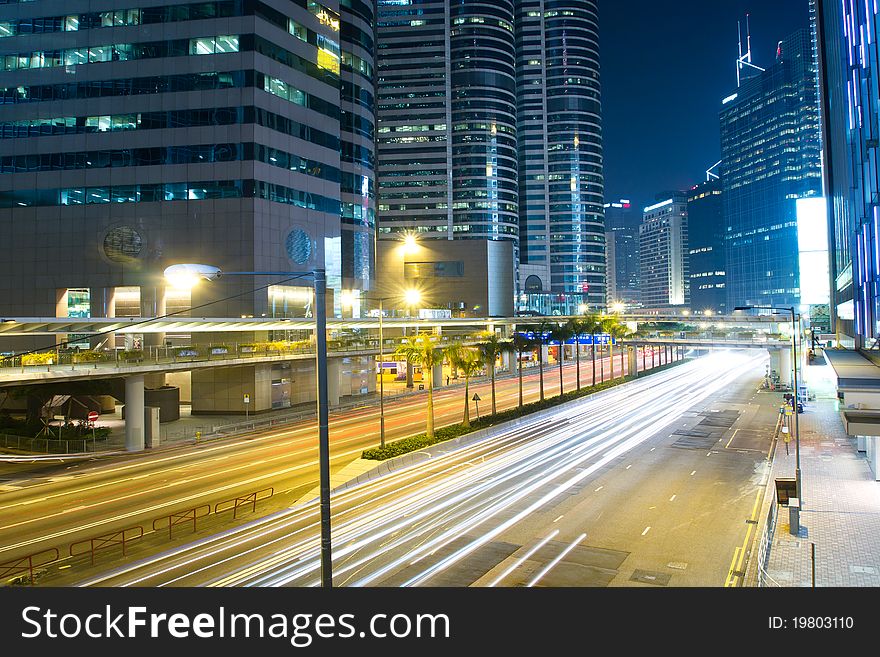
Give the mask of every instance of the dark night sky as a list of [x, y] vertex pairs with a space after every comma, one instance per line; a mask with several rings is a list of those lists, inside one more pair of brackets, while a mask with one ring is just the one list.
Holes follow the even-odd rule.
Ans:
[[777, 42], [798, 28], [809, 26], [809, 0], [599, 0], [606, 201], [628, 198], [639, 208], [652, 203], [656, 194], [669, 189], [685, 189], [705, 179], [705, 170], [720, 158], [718, 114], [722, 99], [736, 90], [737, 19], [750, 13], [753, 63], [766, 68], [774, 62]]

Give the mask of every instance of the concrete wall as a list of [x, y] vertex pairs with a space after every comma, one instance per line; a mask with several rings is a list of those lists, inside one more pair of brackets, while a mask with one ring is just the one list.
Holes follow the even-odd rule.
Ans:
[[[450, 308], [457, 317], [460, 311], [470, 317], [513, 316], [514, 283], [513, 243], [508, 241], [420, 239], [415, 246], [407, 247], [401, 240], [379, 240], [377, 260], [383, 264], [377, 272], [377, 295], [389, 298], [385, 305], [387, 310], [404, 309], [402, 294], [404, 290], [415, 288], [422, 292], [422, 308]], [[435, 276], [431, 267], [420, 268], [420, 273], [429, 275], [422, 278], [411, 277], [415, 263], [442, 263], [461, 263], [461, 275]], [[446, 267], [447, 275], [451, 268]]]

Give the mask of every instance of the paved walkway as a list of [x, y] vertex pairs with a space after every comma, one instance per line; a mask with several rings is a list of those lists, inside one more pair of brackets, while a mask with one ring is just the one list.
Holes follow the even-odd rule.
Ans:
[[[759, 576], [765, 586], [808, 587], [812, 584], [811, 547], [815, 544], [815, 586], [820, 587], [880, 587], [880, 487], [863, 454], [856, 451], [855, 439], [847, 436], [840, 416], [833, 371], [826, 365], [813, 365], [804, 372], [810, 394], [815, 392], [815, 400], [805, 402], [805, 412], [800, 415], [800, 453], [803, 501], [800, 516], [800, 532], [796, 537], [790, 533], [788, 508], [779, 506], [764, 577]], [[762, 520], [767, 518], [772, 504], [776, 502], [773, 480], [777, 477], [794, 477], [796, 465], [795, 441], [791, 441], [788, 456], [781, 439], [776, 446]]]

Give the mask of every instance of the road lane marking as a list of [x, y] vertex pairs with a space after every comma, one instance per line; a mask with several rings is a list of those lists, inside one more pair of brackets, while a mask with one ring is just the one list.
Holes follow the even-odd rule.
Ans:
[[572, 550], [583, 540], [586, 538], [586, 533], [582, 533], [576, 540], [567, 547], [552, 561], [533, 578], [527, 585], [527, 587], [532, 587], [548, 572], [557, 564]]
[[631, 468], [632, 467], [631, 463], [630, 465], [627, 465], [625, 469], [627, 469], [627, 470]]
[[669, 499], [670, 502], [674, 501], [676, 499], [677, 495], [675, 494], [673, 494]]
[[731, 437], [728, 442], [725, 446], [726, 449], [730, 447], [730, 443], [731, 444], [739, 429], [737, 428], [731, 436]]
[[550, 534], [533, 547], [525, 554], [514, 562], [513, 564], [494, 580], [488, 584], [488, 587], [494, 587], [508, 575], [512, 572], [560, 532], [557, 528]]
[[593, 491], [596, 492], [597, 492], [604, 488], [604, 486], [600, 486]]
[[696, 471], [696, 470], [692, 471], [690, 474], [691, 476], [695, 475]]
[[559, 515], [553, 522], [555, 523], [562, 519], [565, 516], [563, 515]]
[[739, 579], [741, 584], [744, 580], [744, 575], [738, 574], [742, 572], [742, 567], [748, 544], [753, 528], [757, 526], [757, 516], [759, 512], [758, 508], [763, 490], [759, 489], [756, 493], [756, 497], [749, 520], [745, 537], [742, 546], [738, 546], [735, 551], [731, 566], [725, 586], [730, 587], [735, 586], [736, 580]]
[[644, 530], [641, 535], [644, 536], [648, 533], [651, 528], [651, 526], [647, 526]]

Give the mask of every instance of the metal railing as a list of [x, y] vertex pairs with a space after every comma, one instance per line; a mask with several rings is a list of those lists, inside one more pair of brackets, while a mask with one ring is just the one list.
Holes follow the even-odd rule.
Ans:
[[[169, 541], [172, 537], [172, 531], [174, 526], [182, 524], [187, 524], [192, 523], [192, 530], [194, 534], [197, 530], [197, 520], [210, 514], [212, 509], [208, 503], [182, 512], [173, 512], [167, 516], [163, 516], [154, 520], [152, 524], [153, 531], [159, 531], [158, 525], [164, 522], [168, 524]], [[202, 513], [203, 509], [206, 512]]]
[[[214, 506], [214, 515], [233, 509], [233, 518], [237, 518], [237, 510], [242, 507], [252, 506], [253, 512], [256, 512], [256, 505], [258, 501], [262, 501], [271, 498], [274, 494], [274, 488], [270, 487], [249, 494], [220, 502]], [[261, 497], [260, 495], [268, 492], [268, 495]], [[221, 509], [224, 505], [226, 508]]]
[[94, 439], [55, 439], [41, 438], [4, 434], [0, 434], [0, 448], [13, 449], [34, 453], [57, 454], [72, 454], [93, 451], [89, 449], [94, 443]]
[[[34, 585], [34, 570], [41, 567], [57, 561], [60, 557], [59, 549], [53, 547], [48, 549], [37, 552], [12, 560], [6, 562], [0, 563], [0, 580], [23, 573], [27, 573], [31, 584]], [[39, 560], [35, 558], [45, 554], [54, 554], [53, 558], [46, 560]]]
[[[71, 543], [69, 546], [69, 554], [71, 557], [80, 556], [90, 552], [92, 565], [94, 565], [95, 555], [98, 551], [112, 548], [121, 544], [123, 557], [126, 553], [126, 545], [143, 538], [144, 531], [140, 524], [114, 532]], [[89, 545], [89, 549], [77, 553], [74, 548], [83, 545]], [[129, 532], [134, 532], [135, 536], [129, 537]]]

